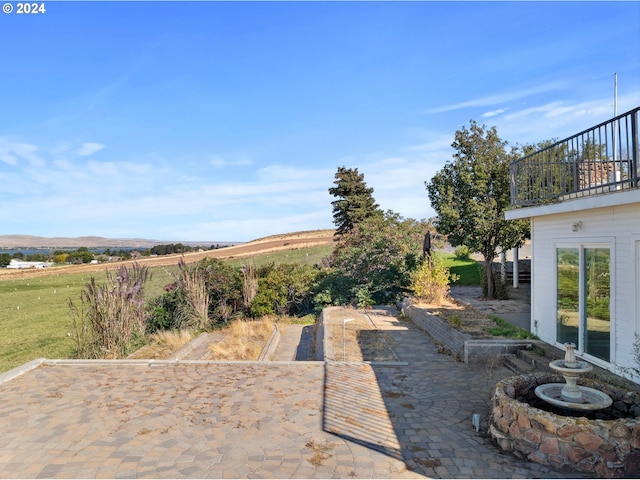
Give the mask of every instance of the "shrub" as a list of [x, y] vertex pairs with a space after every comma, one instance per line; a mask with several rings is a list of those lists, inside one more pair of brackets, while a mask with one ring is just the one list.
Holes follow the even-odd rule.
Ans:
[[427, 259], [425, 259], [419, 267], [410, 274], [410, 290], [419, 298], [429, 303], [439, 304], [448, 296], [450, 282], [456, 280], [457, 276], [451, 275], [449, 270], [440, 256], [435, 255]]
[[206, 282], [206, 277], [205, 266], [200, 262], [193, 264], [186, 264], [183, 256], [178, 263], [179, 271], [176, 277], [177, 286], [182, 292], [185, 301], [180, 302], [176, 310], [177, 322], [181, 328], [188, 328], [205, 329], [209, 324], [209, 308], [210, 300]]
[[461, 317], [457, 314], [452, 314], [449, 318], [449, 322], [454, 326], [458, 328], [461, 326], [462, 321]]
[[312, 287], [314, 294], [313, 298], [315, 310], [319, 311], [326, 306], [333, 305], [345, 305], [349, 303], [352, 289], [354, 286], [354, 282], [352, 278], [347, 276], [338, 274], [337, 272], [326, 269], [320, 273]]
[[[400, 297], [409, 285], [409, 274], [417, 265], [422, 252], [425, 224], [414, 220], [403, 218], [393, 212], [389, 211], [382, 216], [366, 219], [356, 225], [348, 232], [340, 236], [340, 240], [332, 255], [331, 262], [335, 276], [350, 278], [352, 296], [362, 289], [366, 289], [374, 303], [383, 304], [392, 302]], [[351, 297], [350, 301], [358, 302], [357, 298]]]
[[150, 300], [146, 307], [147, 312], [146, 333], [153, 333], [164, 330], [178, 330], [180, 326], [178, 312], [180, 307], [185, 301], [182, 291], [174, 289]]
[[320, 270], [309, 265], [299, 264], [284, 264], [276, 265], [272, 263], [261, 267], [257, 270], [258, 288], [250, 307], [250, 316], [255, 317], [272, 314], [283, 315], [295, 315], [311, 311], [313, 307], [313, 286], [320, 274]]
[[366, 287], [360, 287], [355, 289], [355, 294], [356, 304], [358, 308], [367, 309], [371, 307], [375, 303], [369, 291]]
[[227, 323], [233, 314], [243, 309], [243, 284], [241, 272], [235, 268], [217, 259], [205, 259], [201, 261], [206, 273], [206, 283], [209, 294], [210, 302], [210, 308], [209, 317], [212, 324], [221, 322]]
[[77, 355], [81, 358], [95, 358], [122, 357], [145, 330], [143, 302], [144, 285], [149, 277], [148, 267], [135, 264], [129, 269], [122, 265], [115, 274], [107, 270], [107, 285], [98, 285], [94, 276], [90, 277], [90, 281], [80, 293], [80, 307], [69, 298], [68, 303], [73, 321], [72, 328], [77, 349]]
[[11, 261], [12, 258], [10, 254], [6, 253], [2, 253], [1, 255], [0, 253], [0, 267], [5, 267], [9, 265]]
[[176, 277], [176, 286], [178, 294], [173, 312], [172, 328], [194, 328], [198, 330], [205, 330], [220, 322], [226, 323], [235, 312], [242, 308], [242, 290], [240, 274], [232, 267], [217, 259], [206, 258], [197, 263], [186, 264], [183, 257], [179, 263], [179, 271]]
[[255, 264], [252, 260], [240, 269], [242, 275], [243, 307], [248, 310], [257, 293], [258, 282]]
[[468, 260], [470, 257], [470, 252], [468, 247], [463, 245], [462, 245], [455, 247], [454, 254], [455, 258], [459, 260]]

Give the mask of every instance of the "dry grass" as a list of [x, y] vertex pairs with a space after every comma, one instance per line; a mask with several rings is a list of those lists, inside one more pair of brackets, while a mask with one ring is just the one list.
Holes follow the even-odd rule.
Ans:
[[361, 330], [358, 334], [358, 342], [362, 351], [363, 357], [372, 361], [393, 361], [397, 360], [391, 349], [394, 345], [392, 340], [386, 332], [379, 330]]
[[354, 319], [344, 325], [345, 329], [339, 324], [332, 327], [330, 333], [330, 338], [336, 361], [393, 361], [397, 360], [392, 350], [394, 346], [391, 338], [385, 331], [379, 330], [368, 320], [364, 317], [360, 315], [354, 315]]
[[101, 284], [93, 275], [80, 294], [80, 303], [75, 303], [70, 297], [68, 301], [72, 322], [71, 334], [76, 344], [78, 358], [109, 358], [124, 356], [133, 342], [136, 332], [144, 332], [144, 286], [150, 275], [148, 267], [133, 262], [131, 269], [121, 265], [117, 272], [107, 271], [107, 285]]
[[179, 314], [180, 320], [179, 325], [189, 327], [200, 329], [205, 329], [209, 323], [209, 313], [210, 298], [207, 285], [207, 273], [205, 267], [200, 263], [187, 264], [183, 255], [178, 263], [179, 272], [176, 276], [176, 282], [183, 292], [186, 300], [185, 308], [181, 308]]
[[309, 440], [304, 446], [308, 448], [313, 452], [312, 457], [308, 461], [313, 465], [317, 467], [322, 465], [324, 461], [330, 457], [329, 451], [333, 449], [335, 445], [328, 441], [323, 444], [318, 443], [314, 440]]
[[430, 468], [434, 468], [438, 467], [442, 465], [440, 459], [424, 459], [414, 458], [413, 460], [417, 463], [425, 467]]
[[490, 378], [492, 378], [493, 370], [503, 365], [505, 360], [503, 356], [499, 354], [494, 354], [487, 357], [486, 368], [487, 372]]
[[166, 359], [193, 339], [193, 332], [186, 330], [179, 331], [161, 331], [151, 335], [151, 343], [142, 349], [129, 356], [130, 359]]
[[[218, 258], [222, 259], [252, 257], [273, 252], [284, 252], [320, 246], [332, 246], [334, 242], [333, 237], [335, 230], [325, 229], [269, 236], [249, 242], [223, 248], [201, 252], [191, 252], [184, 254], [165, 255], [154, 257], [143, 257], [134, 262], [152, 267], [157, 266], [176, 266], [179, 260], [183, 255], [187, 263], [197, 262], [205, 258]], [[97, 272], [102, 273], [107, 269], [116, 269], [121, 265], [130, 265], [135, 261], [127, 260], [128, 261], [100, 264], [68, 265], [43, 269], [0, 269], [0, 279], [18, 279], [49, 276], [53, 273], [57, 274]]]
[[439, 304], [428, 304], [420, 302], [418, 304], [420, 307], [446, 321], [456, 328], [474, 337], [488, 337], [487, 328], [495, 327], [495, 323], [490, 315], [481, 312], [469, 306], [462, 305], [450, 298], [444, 300]]
[[209, 346], [209, 354], [208, 358], [212, 360], [257, 360], [264, 347], [265, 344], [273, 332], [275, 326], [274, 319], [270, 317], [265, 317], [258, 321], [251, 321], [237, 320], [231, 323], [225, 331], [228, 334], [223, 341]]

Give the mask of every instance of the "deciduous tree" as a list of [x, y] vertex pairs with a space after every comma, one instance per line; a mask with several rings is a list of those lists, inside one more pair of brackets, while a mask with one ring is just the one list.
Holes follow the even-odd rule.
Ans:
[[510, 190], [509, 163], [520, 155], [516, 148], [507, 151], [507, 142], [500, 139], [495, 127], [479, 126], [475, 121], [471, 121], [469, 128], [465, 127], [457, 131], [452, 146], [456, 151], [452, 158], [429, 182], [425, 182], [431, 204], [438, 215], [438, 231], [446, 235], [453, 246], [464, 245], [483, 255], [487, 279], [487, 295], [493, 299], [495, 292], [492, 265], [493, 260], [500, 249], [505, 250], [522, 245], [529, 232], [529, 220], [506, 221], [503, 212], [510, 207]]
[[87, 250], [82, 250], [82, 246], [77, 250], [69, 253], [67, 257], [67, 262], [75, 264], [86, 263], [90, 263], [94, 258], [93, 254]]
[[8, 253], [4, 253], [0, 254], [0, 267], [5, 267], [9, 265], [11, 261], [11, 255]]

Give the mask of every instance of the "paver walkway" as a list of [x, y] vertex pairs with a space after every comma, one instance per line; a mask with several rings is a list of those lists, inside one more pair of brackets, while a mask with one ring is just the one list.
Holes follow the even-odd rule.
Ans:
[[313, 344], [314, 336], [313, 330], [315, 326], [311, 325], [287, 324], [280, 326], [281, 334], [280, 342], [276, 351], [271, 360], [276, 361], [307, 361], [314, 360]]
[[[372, 322], [386, 331], [401, 363], [383, 364], [324, 362], [84, 362], [49, 362], [0, 385], [0, 478], [15, 478], [419, 478], [423, 476], [449, 478], [568, 478], [539, 465], [523, 461], [500, 451], [470, 424], [472, 412], [487, 416], [494, 382], [511, 373], [501, 368], [471, 367], [439, 353], [429, 338], [410, 323], [392, 318], [385, 309], [369, 313]], [[345, 313], [338, 310], [332, 312], [342, 318]]]
[[515, 326], [529, 331], [531, 326], [531, 284], [521, 284], [520, 288], [510, 290], [510, 298], [506, 300], [491, 300], [482, 296], [482, 288], [478, 286], [451, 286], [450, 295], [456, 300], [475, 309], [490, 315], [496, 315]]
[[[493, 390], [497, 381], [514, 374], [503, 367], [474, 366], [454, 361], [451, 357], [438, 353], [436, 345], [421, 331], [410, 322], [400, 321], [392, 315], [393, 311], [379, 309], [366, 314], [378, 328], [386, 332], [400, 361], [408, 364], [360, 364], [330, 363], [327, 367], [327, 389], [325, 403], [325, 427], [330, 431], [386, 452], [391, 456], [404, 459], [409, 469], [432, 478], [565, 478], [572, 476], [552, 471], [543, 466], [520, 460], [499, 450], [486, 435], [475, 431], [471, 422], [472, 413], [479, 413], [485, 425], [489, 415]], [[339, 325], [345, 313], [335, 310], [328, 312]], [[363, 311], [358, 312], [350, 311], [349, 316], [365, 315]]]

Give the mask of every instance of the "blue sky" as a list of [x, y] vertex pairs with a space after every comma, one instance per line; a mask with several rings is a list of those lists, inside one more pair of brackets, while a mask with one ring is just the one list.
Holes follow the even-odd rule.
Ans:
[[2, 14], [0, 25], [0, 233], [57, 236], [91, 235], [190, 241], [244, 241], [272, 234], [333, 227], [329, 190], [338, 166], [358, 167], [381, 207], [416, 219], [434, 216], [424, 185], [451, 157], [454, 132], [472, 120], [497, 128], [500, 137], [512, 144], [527, 144], [553, 138], [563, 138], [613, 117], [613, 74], [618, 73], [618, 113], [640, 106], [640, 2], [45, 2], [45, 14]]

